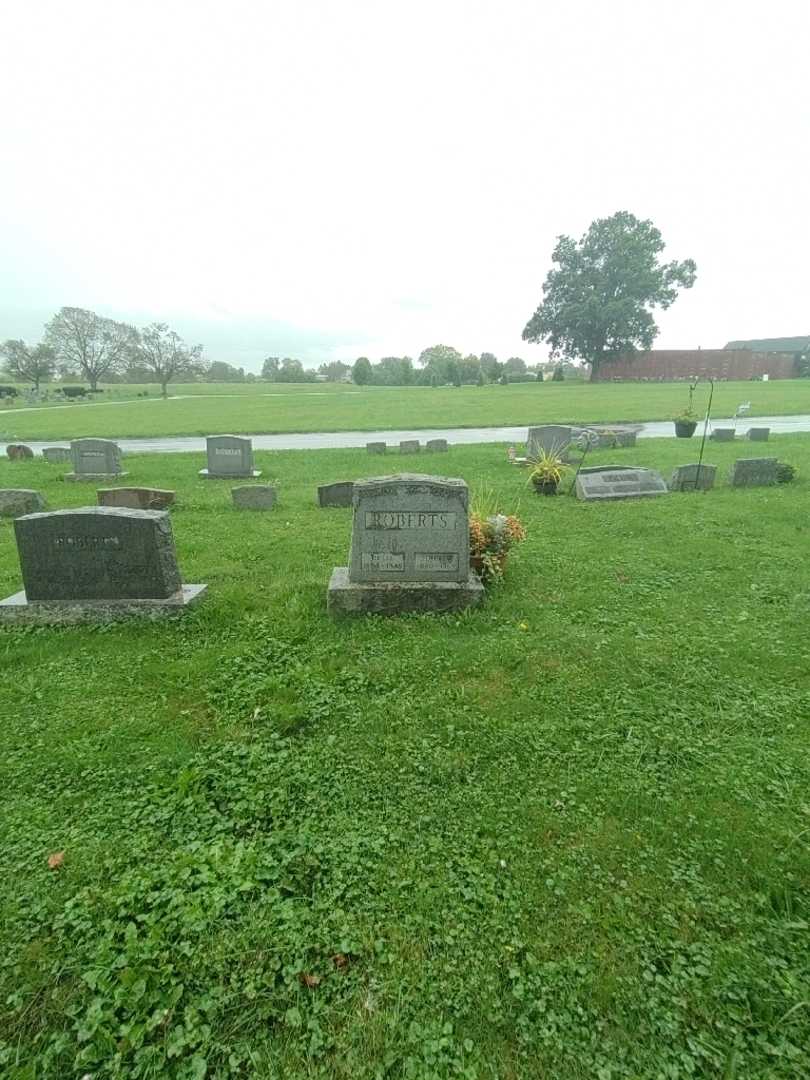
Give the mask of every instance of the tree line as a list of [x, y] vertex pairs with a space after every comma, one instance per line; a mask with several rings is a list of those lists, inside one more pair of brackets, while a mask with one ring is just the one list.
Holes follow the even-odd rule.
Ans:
[[[337, 361], [326, 366], [325, 377], [345, 381], [350, 377], [357, 385], [434, 385], [485, 385], [489, 383], [535, 381], [542, 378], [549, 365], [539, 364], [530, 369], [522, 358], [514, 356], [501, 363], [492, 352], [464, 355], [452, 346], [440, 344], [422, 350], [415, 364], [411, 357], [385, 357], [373, 364], [367, 357], [360, 357], [350, 366]], [[560, 368], [556, 378], [563, 377], [562, 366], [553, 365]]]

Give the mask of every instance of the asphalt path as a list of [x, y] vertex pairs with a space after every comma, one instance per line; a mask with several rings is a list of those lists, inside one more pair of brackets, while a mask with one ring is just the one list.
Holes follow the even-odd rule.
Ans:
[[[251, 434], [254, 450], [335, 449], [364, 447], [367, 442], [378, 441], [396, 444], [403, 440], [445, 438], [452, 444], [500, 443], [518, 445], [525, 443], [527, 430], [526, 425], [518, 427], [496, 427], [417, 429], [312, 433]], [[205, 452], [205, 437], [164, 436], [147, 438], [125, 438], [116, 440], [124, 454]], [[738, 436], [744, 436], [749, 427], [769, 427], [772, 434], [810, 432], [810, 415], [799, 415], [713, 419], [709, 428], [734, 426]], [[617, 424], [612, 426], [635, 428], [639, 438], [674, 437], [673, 421], [652, 421], [644, 423]], [[70, 440], [26, 441], [37, 454], [46, 446], [68, 445]], [[4, 453], [6, 444], [0, 442], [0, 452]], [[703, 432], [700, 424], [696, 436]], [[611, 427], [608, 423], [599, 427]]]

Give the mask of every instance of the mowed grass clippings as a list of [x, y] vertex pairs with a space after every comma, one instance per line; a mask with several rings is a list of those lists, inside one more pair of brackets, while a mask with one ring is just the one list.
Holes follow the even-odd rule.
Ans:
[[[198, 480], [201, 455], [127, 456], [128, 483], [177, 489], [172, 519], [184, 581], [209, 583], [209, 598], [175, 622], [0, 631], [3, 672], [0, 712], [0, 1076], [69, 1077], [667, 1078], [803, 1078], [810, 1075], [810, 680], [809, 437], [774, 437], [768, 446], [710, 445], [706, 459], [720, 467], [717, 490], [601, 506], [535, 496], [499, 446], [465, 447], [418, 460], [418, 468], [493, 487], [527, 524], [529, 538], [510, 555], [505, 583], [489, 592], [485, 607], [463, 615], [329, 621], [324, 608], [331, 567], [347, 563], [351, 511], [316, 508], [316, 485], [397, 469], [399, 458], [371, 459], [361, 451], [256, 453], [256, 464], [279, 489], [279, 504], [268, 513], [233, 510], [227, 482]], [[0, 485], [39, 488], [54, 508], [93, 502], [94, 486], [60, 482], [65, 467], [35, 462], [0, 463]], [[793, 485], [732, 491], [726, 477], [734, 457], [775, 454], [800, 468]], [[698, 446], [672, 439], [592, 455], [591, 463], [647, 464], [664, 472], [693, 458]], [[21, 585], [11, 523], [0, 524], [0, 587], [6, 596]]]
[[[586, 383], [574, 381], [459, 387], [373, 387], [348, 384], [182, 384], [171, 387], [171, 396], [164, 401], [155, 386], [108, 386], [93, 402], [45, 403], [33, 407], [0, 399], [0, 441], [59, 440], [91, 436], [112, 438], [187, 435], [358, 431], [605, 422], [665, 420], [682, 411], [690, 401], [687, 383]], [[717, 382], [712, 407], [714, 417], [732, 417], [740, 404], [751, 403], [748, 417], [810, 413], [810, 379]], [[709, 383], [699, 383], [693, 404], [702, 417], [708, 402]]]

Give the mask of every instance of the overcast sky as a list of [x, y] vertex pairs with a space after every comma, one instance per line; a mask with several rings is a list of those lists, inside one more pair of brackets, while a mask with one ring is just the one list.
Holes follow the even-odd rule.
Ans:
[[308, 365], [335, 358], [411, 354], [439, 341], [469, 351], [542, 360], [546, 350], [521, 342], [521, 332], [538, 301], [557, 234], [582, 235], [591, 220], [623, 208], [655, 222], [667, 243], [665, 258], [695, 258], [698, 282], [660, 317], [659, 347], [717, 347], [732, 338], [810, 333], [810, 153], [810, 3], [806, 0], [667, 0], [489, 0], [259, 0], [255, 2], [30, 0], [4, 6], [0, 96], [0, 336], [38, 340], [43, 322], [60, 305], [81, 306], [141, 324], [158, 318], [206, 348], [206, 355], [257, 370], [265, 354], [298, 355]]

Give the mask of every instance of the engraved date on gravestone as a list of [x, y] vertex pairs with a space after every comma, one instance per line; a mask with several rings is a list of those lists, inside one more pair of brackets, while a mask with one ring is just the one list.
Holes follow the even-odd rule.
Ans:
[[426, 572], [433, 572], [457, 570], [459, 566], [458, 557], [458, 553], [425, 553], [415, 552], [415, 570]]
[[400, 554], [384, 552], [364, 552], [361, 556], [361, 564], [363, 570], [373, 570], [391, 572], [404, 571], [404, 554]]
[[412, 511], [365, 511], [365, 528], [377, 530], [430, 529], [454, 529], [456, 525], [456, 512]]

